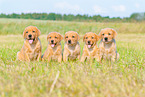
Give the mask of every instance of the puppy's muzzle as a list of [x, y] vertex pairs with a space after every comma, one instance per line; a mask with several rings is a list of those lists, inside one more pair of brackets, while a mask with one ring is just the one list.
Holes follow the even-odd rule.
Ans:
[[68, 40], [68, 43], [71, 44], [71, 40]]
[[88, 41], [88, 45], [89, 44], [92, 42]]
[[51, 40], [52, 45], [54, 42], [54, 40]]
[[30, 34], [27, 36], [30, 38], [33, 36]]
[[108, 41], [108, 38], [106, 37], [103, 39], [106, 41]]

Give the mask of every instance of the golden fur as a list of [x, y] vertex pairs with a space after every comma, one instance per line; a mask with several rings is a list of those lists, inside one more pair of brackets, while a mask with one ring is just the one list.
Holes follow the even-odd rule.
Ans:
[[22, 61], [30, 61], [35, 60], [39, 61], [41, 58], [41, 44], [39, 38], [38, 38], [41, 32], [40, 31], [37, 27], [33, 26], [30, 26], [26, 27], [23, 33], [23, 36], [25, 40], [24, 39], [24, 44], [22, 48], [17, 54], [17, 58]]
[[108, 28], [104, 28], [106, 29], [102, 29], [99, 35], [101, 39], [100, 46], [99, 44], [100, 51], [101, 59], [105, 59], [106, 60], [107, 59], [113, 61], [113, 62], [119, 58], [119, 54], [117, 52], [115, 40], [115, 38], [117, 34], [117, 33], [114, 29]]
[[42, 60], [47, 60], [49, 62], [51, 60], [57, 60], [59, 62], [63, 61], [62, 60], [62, 52], [61, 43], [60, 43], [63, 38], [63, 37], [60, 33], [56, 32], [52, 32], [48, 34], [47, 39], [49, 42], [46, 50], [42, 57]]
[[65, 62], [69, 60], [67, 59], [71, 60], [74, 60], [78, 58], [79, 60], [80, 58], [80, 45], [78, 41], [80, 38], [77, 32], [71, 31], [69, 31], [65, 33], [65, 37], [64, 38], [65, 42], [63, 56], [63, 61]]
[[97, 45], [97, 41], [99, 40], [99, 36], [92, 32], [89, 32], [85, 34], [83, 38], [83, 40], [85, 43], [85, 45], [83, 49], [83, 53], [81, 58], [81, 62], [83, 62], [87, 59], [90, 60], [88, 59], [92, 60], [94, 59], [99, 62], [100, 62], [100, 57], [99, 52], [100, 54], [99, 49]]

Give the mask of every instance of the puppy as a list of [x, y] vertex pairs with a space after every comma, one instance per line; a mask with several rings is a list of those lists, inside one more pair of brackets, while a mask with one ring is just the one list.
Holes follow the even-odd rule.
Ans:
[[63, 61], [65, 62], [69, 60], [74, 60], [78, 58], [79, 60], [80, 58], [80, 52], [81, 48], [80, 50], [80, 45], [78, 41], [80, 38], [77, 32], [71, 31], [69, 31], [65, 33], [65, 37], [64, 38], [65, 42], [63, 56]]
[[113, 62], [119, 58], [119, 54], [117, 52], [115, 38], [117, 34], [117, 33], [114, 29], [108, 28], [104, 28], [106, 29], [102, 29], [99, 35], [101, 37], [101, 41], [99, 46], [100, 50], [101, 59], [105, 59], [106, 60], [107, 59], [113, 61]]
[[38, 38], [41, 32], [40, 31], [37, 27], [33, 26], [29, 26], [27, 27], [26, 27], [23, 33], [24, 40], [24, 44], [21, 50], [22, 51], [17, 52], [17, 58], [22, 61], [28, 61], [37, 60], [37, 61], [41, 60], [41, 47], [42, 49], [40, 39]]
[[62, 60], [62, 52], [61, 43], [60, 43], [63, 38], [61, 34], [57, 32], [52, 32], [48, 34], [47, 38], [48, 42], [49, 42], [46, 50], [42, 57], [42, 60], [47, 60], [48, 62], [52, 60], [57, 60], [59, 62], [63, 61]]
[[92, 32], [89, 32], [85, 34], [83, 38], [83, 40], [85, 43], [85, 45], [83, 49], [83, 53], [81, 58], [81, 62], [83, 62], [87, 59], [91, 59], [91, 60], [95, 59], [96, 61], [100, 62], [100, 57], [99, 52], [100, 54], [99, 49], [97, 45], [97, 41], [99, 40], [99, 36]]

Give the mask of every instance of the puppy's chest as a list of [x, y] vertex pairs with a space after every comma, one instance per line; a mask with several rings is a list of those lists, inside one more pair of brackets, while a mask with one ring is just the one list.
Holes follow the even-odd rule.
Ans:
[[72, 59], [76, 59], [76, 58], [78, 54], [76, 50], [74, 49], [76, 48], [70, 48], [69, 51], [70, 53], [69, 58]]
[[72, 51], [70, 55], [69, 56], [70, 59], [76, 59], [77, 57], [77, 53], [76, 53]]
[[30, 49], [28, 49], [28, 52], [30, 59], [34, 57], [34, 58], [37, 57], [38, 53], [39, 55], [40, 47], [37, 47], [36, 49], [35, 45], [31, 45]]
[[96, 48], [90, 48], [92, 49], [88, 49], [88, 56], [92, 55], [90, 56], [96, 56], [99, 52], [100, 51]]
[[61, 48], [59, 51], [56, 47], [56, 49], [52, 49], [52, 57], [51, 55], [52, 59], [57, 59], [58, 57], [61, 53]]
[[70, 49], [69, 52], [70, 50], [70, 54], [71, 56], [75, 54], [75, 53], [74, 49]]
[[92, 55], [94, 50], [92, 49], [94, 48], [89, 48], [91, 49], [87, 49], [87, 52], [89, 56]]
[[110, 57], [115, 54], [116, 54], [116, 50], [115, 47], [104, 47], [102, 50], [104, 56], [109, 57]]
[[79, 51], [78, 47], [71, 47], [73, 48], [69, 48], [70, 55], [68, 56], [71, 57], [74, 58], [72, 57], [76, 58], [79, 52]]

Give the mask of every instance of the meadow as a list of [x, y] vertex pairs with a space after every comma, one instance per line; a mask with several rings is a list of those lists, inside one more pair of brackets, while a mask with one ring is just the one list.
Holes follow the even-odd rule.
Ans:
[[[17, 97], [29, 97], [39, 96], [44, 97], [46, 96], [53, 97], [100, 97], [104, 96], [108, 97], [112, 96], [113, 97], [123, 97], [127, 96], [144, 97], [145, 95], [145, 44], [144, 46], [145, 38], [145, 22], [139, 23], [112, 23], [78, 22], [55, 21], [39, 20], [35, 20], [13, 19], [0, 19], [0, 97], [8, 97], [12, 96]], [[83, 48], [84, 44], [82, 40], [83, 35], [87, 32], [92, 31], [99, 35], [100, 30], [107, 27], [114, 28], [118, 33], [116, 40], [117, 46], [117, 50], [120, 55], [119, 61], [112, 63], [105, 61], [101, 64], [94, 62], [91, 64], [87, 62], [83, 63], [79, 62], [79, 60], [75, 61], [70, 61], [65, 63], [51, 62], [50, 63], [44, 62], [23, 62], [16, 60], [16, 55], [18, 51], [22, 48], [24, 40], [22, 34], [25, 28], [30, 25], [38, 26], [41, 32], [40, 38], [42, 45], [42, 53], [44, 53], [48, 43], [46, 39], [48, 33], [54, 31], [60, 32], [63, 36], [66, 31], [72, 30], [76, 31], [80, 34], [81, 38], [79, 41], [81, 45], [81, 51]], [[62, 48], [65, 42], [62, 41]]]

